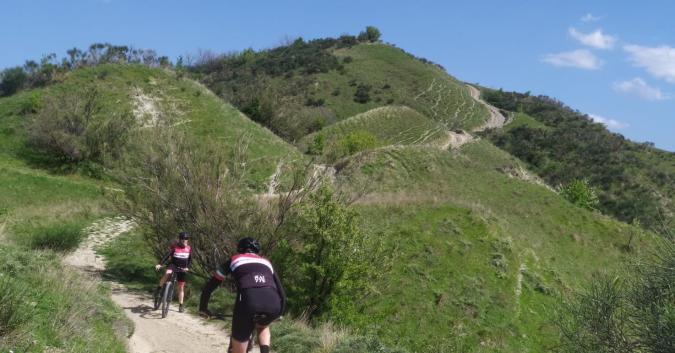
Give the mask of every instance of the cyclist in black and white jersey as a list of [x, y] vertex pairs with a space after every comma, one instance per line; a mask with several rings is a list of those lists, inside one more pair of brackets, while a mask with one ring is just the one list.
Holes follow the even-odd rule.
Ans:
[[237, 251], [228, 261], [219, 267], [202, 291], [200, 302], [200, 312], [209, 313], [208, 304], [211, 294], [220, 284], [224, 280], [226, 275], [231, 275], [237, 284], [237, 296], [235, 304], [232, 324], [231, 345], [233, 353], [244, 353], [253, 329], [257, 330], [261, 353], [269, 353], [271, 337], [269, 325], [283, 314], [285, 303], [285, 295], [282, 285], [269, 260], [259, 255], [260, 245], [257, 240], [247, 237], [239, 241]]

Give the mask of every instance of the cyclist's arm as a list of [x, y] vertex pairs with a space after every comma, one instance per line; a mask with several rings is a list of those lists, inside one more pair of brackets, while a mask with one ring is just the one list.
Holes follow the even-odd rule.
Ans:
[[283, 315], [284, 311], [285, 313], [286, 297], [285, 292], [280, 280], [276, 272], [274, 272], [273, 276], [277, 289], [278, 292], [281, 299], [281, 314]]
[[212, 292], [221, 284], [225, 277], [229, 273], [230, 265], [229, 259], [225, 264], [221, 265], [213, 274], [209, 281], [205, 285], [202, 289], [202, 292], [200, 298], [200, 302], [199, 311], [208, 311], [208, 305]]

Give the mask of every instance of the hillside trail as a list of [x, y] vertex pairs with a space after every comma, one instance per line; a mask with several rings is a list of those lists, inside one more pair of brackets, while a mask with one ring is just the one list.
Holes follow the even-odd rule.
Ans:
[[478, 132], [483, 131], [490, 128], [502, 128], [506, 123], [506, 118], [499, 110], [499, 109], [489, 104], [480, 98], [480, 91], [472, 85], [467, 84], [471, 97], [476, 101], [481, 104], [485, 106], [489, 111], [490, 117], [484, 124], [472, 130], [474, 132]]
[[[466, 86], [472, 99], [479, 104], [485, 106], [489, 113], [489, 118], [484, 124], [473, 129], [471, 132], [474, 133], [483, 131], [489, 128], [501, 128], [506, 124], [507, 120], [505, 116], [499, 111], [499, 109], [489, 104], [480, 98], [480, 91], [472, 85], [466, 84]], [[465, 144], [475, 141], [476, 139], [471, 133], [461, 130], [454, 131], [448, 130], [446, 133], [446, 138], [439, 146], [440, 149], [446, 150], [450, 148], [457, 148]]]
[[[134, 324], [134, 330], [128, 342], [128, 352], [133, 353], [173, 353], [198, 352], [213, 353], [226, 351], [229, 340], [227, 332], [221, 327], [213, 323], [209, 323], [198, 317], [185, 313], [178, 313], [177, 304], [171, 306], [169, 315], [162, 320], [160, 310], [155, 311], [152, 307], [152, 297], [148, 294], [129, 291], [121, 284], [114, 282], [110, 282], [112, 289], [111, 299], [123, 310], [125, 314]], [[95, 252], [96, 247], [101, 246], [118, 236], [132, 229], [135, 225], [132, 221], [119, 217], [102, 219], [94, 223], [86, 229], [88, 236], [81, 246], [64, 260], [65, 263], [101, 279], [101, 272], [105, 269], [105, 260]], [[256, 346], [252, 352], [260, 352]]]

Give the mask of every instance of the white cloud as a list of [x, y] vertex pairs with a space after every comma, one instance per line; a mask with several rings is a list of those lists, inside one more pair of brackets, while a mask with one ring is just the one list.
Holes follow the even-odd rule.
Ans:
[[643, 68], [652, 75], [657, 78], [663, 79], [671, 83], [675, 83], [675, 48], [667, 46], [653, 47], [647, 47], [636, 45], [627, 45], [622, 48], [629, 53], [630, 59], [635, 66]]
[[617, 39], [611, 35], [603, 34], [602, 30], [598, 28], [595, 32], [587, 33], [580, 32], [574, 28], [569, 28], [569, 34], [575, 39], [584, 45], [599, 49], [612, 49]]
[[635, 78], [628, 81], [615, 82], [613, 85], [613, 89], [619, 92], [637, 95], [639, 97], [646, 100], [654, 101], [665, 100], [670, 98], [659, 89], [659, 88], [648, 85], [643, 79], [639, 78]]
[[601, 20], [604, 17], [600, 16], [595, 16], [590, 13], [585, 14], [580, 20], [583, 22], [593, 22]]
[[573, 67], [590, 70], [594, 70], [600, 68], [602, 65], [602, 61], [600, 60], [588, 50], [581, 49], [572, 51], [553, 54], [546, 54], [541, 60], [545, 62], [560, 67]]
[[588, 114], [591, 119], [595, 122], [600, 123], [606, 126], [607, 128], [612, 129], [622, 129], [630, 126], [629, 125], [629, 124], [621, 122], [618, 121], [613, 119], [607, 118], [594, 114]]

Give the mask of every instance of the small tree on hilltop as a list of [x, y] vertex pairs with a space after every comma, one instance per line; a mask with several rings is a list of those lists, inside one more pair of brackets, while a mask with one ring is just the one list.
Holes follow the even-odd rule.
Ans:
[[381, 32], [376, 27], [372, 26], [367, 26], [365, 30], [359, 33], [358, 38], [359, 42], [375, 42], [379, 41], [381, 34]]

